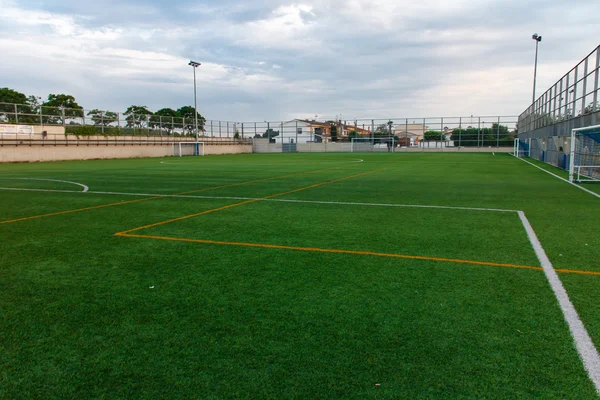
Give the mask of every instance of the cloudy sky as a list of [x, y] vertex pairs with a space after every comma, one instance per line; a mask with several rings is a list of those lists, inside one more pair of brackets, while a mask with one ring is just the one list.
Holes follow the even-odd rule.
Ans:
[[151, 110], [193, 104], [193, 74], [187, 63], [191, 58], [204, 64], [197, 70], [199, 111], [209, 119], [257, 121], [307, 117], [332, 118], [342, 113], [344, 119], [476, 115], [517, 115], [530, 104], [535, 43], [530, 37], [535, 31], [543, 35], [539, 57], [538, 93], [542, 92], [600, 43], [597, 1], [585, 0], [300, 0], [296, 2], [277, 0], [247, 1], [223, 0], [146, 0], [0, 0], [0, 86], [44, 97], [51, 93], [72, 93], [83, 107], [122, 111], [131, 104], [147, 105]]

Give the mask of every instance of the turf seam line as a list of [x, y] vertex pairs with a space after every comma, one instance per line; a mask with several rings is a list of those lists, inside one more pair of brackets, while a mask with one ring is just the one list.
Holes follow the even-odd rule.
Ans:
[[518, 213], [532, 246], [541, 264], [548, 281], [554, 293], [568, 325], [575, 343], [577, 350], [590, 379], [593, 383], [598, 394], [600, 394], [600, 356], [594, 344], [567, 293], [557, 273], [544, 250], [540, 242], [524, 212], [520, 211]]
[[26, 180], [45, 181], [58, 182], [62, 183], [66, 183], [79, 186], [83, 188], [83, 190], [81, 191], [73, 191], [76, 192], [87, 192], [89, 191], [89, 187], [87, 185], [80, 183], [72, 181], [60, 180], [55, 179], [37, 178], [33, 178], [11, 177], [1, 177], [0, 180], [2, 179], [13, 180]]
[[561, 180], [596, 197], [600, 198], [600, 194], [594, 192], [570, 181], [557, 175], [526, 160], [516, 157], [520, 160], [535, 167], [536, 168]]
[[329, 181], [322, 182], [304, 187], [256, 199], [250, 199], [245, 201], [224, 206], [213, 209], [207, 210], [197, 213], [187, 215], [176, 218], [147, 225], [119, 232], [114, 235], [121, 236], [125, 234], [166, 224], [207, 214], [235, 207], [256, 202], [263, 200], [285, 195], [326, 185], [365, 175], [382, 171], [387, 168], [381, 168], [379, 169], [365, 172]]
[[[510, 212], [516, 213], [519, 210], [472, 207], [450, 206], [428, 205], [409, 204], [387, 203], [344, 202], [319, 201], [315, 200], [276, 199], [271, 199], [247, 197], [221, 196], [206, 196], [167, 194], [154, 194], [144, 193], [122, 192], [89, 191], [87, 194], [97, 194], [108, 195], [153, 197], [199, 199], [213, 199], [236, 200], [251, 200], [296, 203], [320, 204], [343, 205], [383, 207], [431, 208], [436, 209], [464, 210], [473, 211]], [[79, 191], [44, 189], [14, 188], [8, 188], [0, 187], [0, 190], [21, 191], [34, 191], [47, 192], [70, 193], [83, 193]]]

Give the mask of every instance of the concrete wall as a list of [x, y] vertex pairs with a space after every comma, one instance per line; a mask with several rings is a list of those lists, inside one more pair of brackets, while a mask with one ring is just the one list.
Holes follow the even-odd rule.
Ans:
[[[48, 161], [128, 158], [161, 157], [174, 155], [172, 145], [158, 145], [82, 145], [78, 146], [72, 145], [67, 146], [63, 145], [34, 145], [4, 146], [0, 147], [0, 162], [25, 162]], [[252, 153], [252, 145], [205, 145], [205, 155]]]
[[303, 144], [297, 144], [297, 152], [352, 152], [352, 143], [305, 143]]
[[[482, 147], [480, 148], [474, 147], [420, 148], [404, 148], [396, 147], [393, 152], [460, 152], [471, 153], [475, 152], [486, 153], [486, 152], [507, 153], [514, 151], [513, 147]], [[297, 152], [316, 152], [320, 153], [327, 152], [352, 152], [352, 143], [297, 143], [296, 148]], [[269, 144], [267, 139], [254, 139], [254, 152], [259, 153], [277, 153], [282, 152], [282, 146], [280, 143], [274, 144]], [[363, 147], [364, 151], [357, 152], [388, 152], [388, 148], [384, 146], [382, 147], [373, 147], [369, 146]]]
[[253, 139], [253, 152], [258, 153], [282, 153], [282, 143], [269, 143], [269, 139]]

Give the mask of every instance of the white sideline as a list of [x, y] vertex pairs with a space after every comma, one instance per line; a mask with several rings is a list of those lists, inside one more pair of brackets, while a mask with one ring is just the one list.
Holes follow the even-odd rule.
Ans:
[[530, 223], [522, 210], [517, 212], [526, 231], [533, 248], [543, 268], [545, 274], [556, 297], [572, 335], [578, 352], [586, 370], [598, 394], [600, 394], [600, 356], [589, 335], [574, 306], [570, 300], [567, 293], [554, 268], [546, 254]]
[[597, 193], [585, 188], [559, 176], [536, 165], [535, 164], [521, 158], [517, 158], [524, 162], [533, 166], [561, 180], [582, 190], [596, 197], [600, 198], [600, 194]]
[[1, 177], [0, 179], [24, 180], [48, 181], [66, 183], [80, 186], [84, 189], [80, 192], [87, 192], [89, 191], [89, 187], [83, 184], [76, 182], [61, 180], [52, 179], [38, 178], [30, 178], [8, 177]]

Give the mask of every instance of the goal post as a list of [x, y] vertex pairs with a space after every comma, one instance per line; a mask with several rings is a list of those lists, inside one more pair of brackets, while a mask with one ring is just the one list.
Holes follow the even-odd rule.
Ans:
[[528, 141], [521, 140], [517, 138], [515, 138], [514, 143], [513, 155], [518, 158], [525, 157], [531, 157], [530, 144], [530, 140]]
[[600, 125], [595, 125], [582, 128], [573, 129], [571, 133], [570, 153], [569, 164], [569, 182], [600, 182]]
[[394, 152], [395, 150], [396, 139], [393, 135], [388, 137], [367, 137], [355, 138], [357, 137], [351, 139], [351, 152]]
[[172, 144], [173, 152], [173, 156], [177, 157], [188, 156], [204, 156], [204, 142], [173, 142]]

